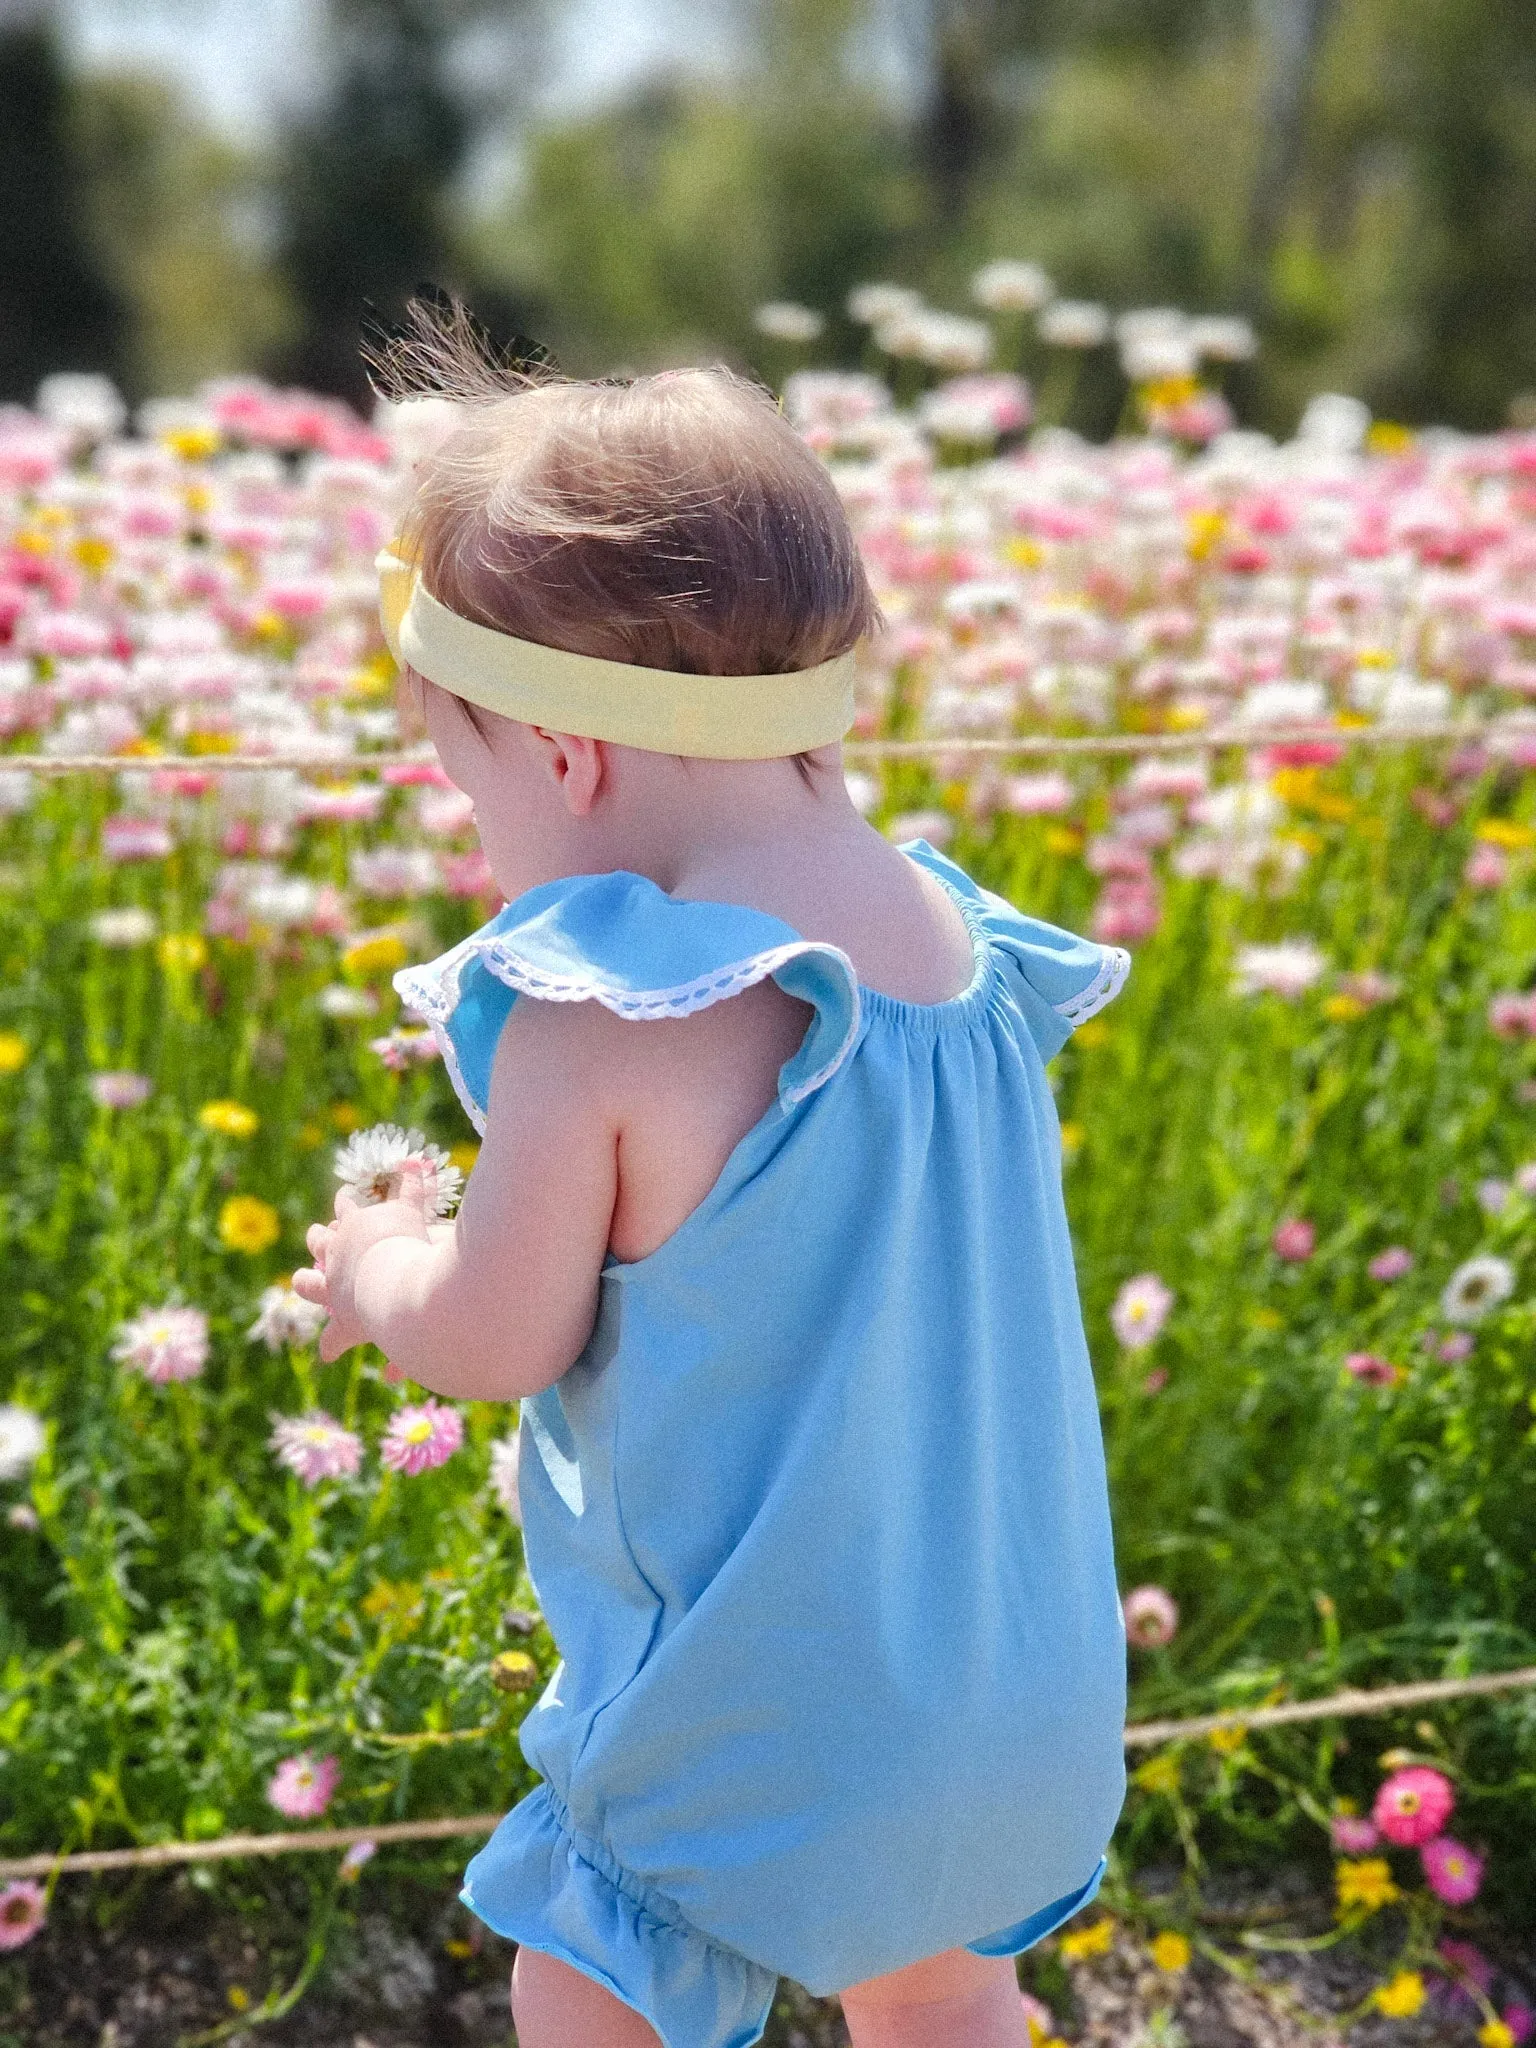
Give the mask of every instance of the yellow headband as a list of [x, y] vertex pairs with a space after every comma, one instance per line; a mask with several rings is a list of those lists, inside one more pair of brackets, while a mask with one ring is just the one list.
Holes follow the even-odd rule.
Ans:
[[746, 677], [687, 674], [604, 660], [519, 639], [466, 619], [445, 607], [425, 589], [417, 566], [389, 547], [375, 561], [380, 577], [380, 617], [393, 658], [454, 694], [510, 719], [645, 750], [716, 759], [763, 759], [791, 755], [841, 740], [854, 720], [854, 657], [851, 651], [807, 671]]

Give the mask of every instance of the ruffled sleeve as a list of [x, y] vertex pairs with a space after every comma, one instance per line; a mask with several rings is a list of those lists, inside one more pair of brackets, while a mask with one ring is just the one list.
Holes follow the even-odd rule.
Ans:
[[525, 893], [476, 932], [433, 962], [399, 971], [393, 984], [405, 1002], [431, 1024], [457, 1094], [478, 1131], [484, 1129], [494, 1055], [506, 1017], [519, 998], [561, 1002], [595, 1000], [620, 1017], [641, 1021], [691, 1015], [770, 977], [815, 1012], [806, 1038], [779, 1074], [778, 1099], [786, 1113], [830, 1081], [853, 1050], [861, 1025], [858, 982], [850, 960], [836, 947], [807, 941], [775, 917], [739, 906], [673, 899], [643, 876], [621, 872], [561, 879]]
[[1020, 912], [1005, 899], [985, 889], [922, 840], [902, 849], [948, 885], [966, 903], [972, 927], [982, 934], [1012, 996], [1024, 1016], [1043, 1059], [1049, 1060], [1060, 1050], [1074, 1029], [1101, 1010], [1119, 993], [1130, 968], [1130, 955], [1120, 947], [1102, 945]]

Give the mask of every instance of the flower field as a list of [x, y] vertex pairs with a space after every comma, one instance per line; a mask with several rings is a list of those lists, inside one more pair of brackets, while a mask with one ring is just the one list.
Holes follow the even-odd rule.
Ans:
[[[1127, 990], [1056, 1062], [1066, 1184], [1107, 1436], [1138, 1719], [1536, 1663], [1536, 436], [1413, 436], [1320, 401], [1288, 445], [1229, 430], [1199, 390], [1148, 394], [1145, 432], [1101, 448], [1026, 426], [1018, 379], [968, 374], [900, 409], [875, 377], [800, 373], [785, 405], [830, 465], [858, 529], [890, 626], [863, 662], [859, 739], [926, 742], [924, 756], [864, 756], [849, 770], [859, 802], [895, 837], [925, 836], [1029, 911], [1133, 948]], [[510, 1413], [429, 1401], [366, 1353], [318, 1365], [312, 1313], [284, 1285], [343, 1172], [362, 1184], [398, 1155], [371, 1128], [416, 1129], [467, 1173], [474, 1145], [428, 1037], [390, 991], [392, 970], [452, 943], [497, 907], [465, 802], [428, 759], [404, 760], [370, 564], [399, 513], [411, 450], [442, 425], [430, 404], [364, 423], [331, 402], [236, 381], [123, 418], [101, 386], [61, 378], [0, 420], [0, 735], [12, 755], [119, 756], [110, 773], [0, 767], [0, 1853], [205, 1837], [319, 1817], [345, 1825], [500, 1809], [527, 1786], [515, 1729], [555, 1655], [521, 1568]], [[1484, 1925], [1526, 1923], [1536, 1886], [1536, 1693], [1396, 1718], [1217, 1736], [1137, 1756], [1107, 1908], [1055, 1945], [1067, 1965], [1125, 1920], [1173, 1974], [1204, 1944], [1198, 1885], [1213, 1863], [1312, 1862], [1331, 1934], [1379, 1944], [1378, 2015], [1411, 2017], [1427, 1999], [1486, 2048], [1525, 2038], [1526, 1996], [1477, 1946]], [[970, 741], [1147, 735], [1148, 752], [1013, 758]], [[21, 1946], [47, 1906], [40, 1887], [0, 1889], [0, 1948]], [[1134, 1873], [1173, 1859], [1185, 1885], [1144, 1894]], [[1455, 742], [1381, 736], [1464, 717]]]

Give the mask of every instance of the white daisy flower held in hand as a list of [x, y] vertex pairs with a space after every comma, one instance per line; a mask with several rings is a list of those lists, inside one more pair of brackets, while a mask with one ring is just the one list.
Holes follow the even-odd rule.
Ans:
[[428, 1142], [420, 1131], [381, 1123], [357, 1133], [335, 1155], [335, 1175], [342, 1184], [352, 1188], [360, 1201], [371, 1204], [398, 1198], [402, 1188], [401, 1169], [408, 1160], [421, 1161], [429, 1170], [434, 1214], [442, 1218], [453, 1212], [463, 1191], [463, 1173], [451, 1163], [444, 1149]]

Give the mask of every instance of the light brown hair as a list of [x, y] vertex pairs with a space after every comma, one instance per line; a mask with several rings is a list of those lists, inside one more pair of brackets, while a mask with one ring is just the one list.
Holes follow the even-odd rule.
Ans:
[[413, 302], [401, 334], [369, 352], [377, 386], [386, 397], [445, 396], [461, 403], [463, 420], [418, 466], [406, 533], [430, 592], [459, 615], [523, 639], [620, 662], [689, 673], [748, 676], [808, 669], [844, 652], [881, 622], [857, 546], [830, 477], [763, 388], [724, 367], [663, 372], [627, 380], [581, 381], [501, 363], [465, 310]]

